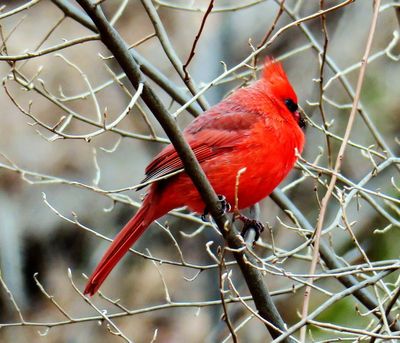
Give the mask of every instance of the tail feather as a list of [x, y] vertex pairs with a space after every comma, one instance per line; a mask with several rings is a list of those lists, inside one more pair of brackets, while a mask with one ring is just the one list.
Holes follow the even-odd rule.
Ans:
[[154, 220], [155, 220], [149, 210], [150, 205], [147, 200], [142, 206], [136, 214], [125, 226], [118, 234], [104, 255], [102, 259], [90, 277], [83, 294], [94, 295], [107, 277], [114, 267], [150, 224]]

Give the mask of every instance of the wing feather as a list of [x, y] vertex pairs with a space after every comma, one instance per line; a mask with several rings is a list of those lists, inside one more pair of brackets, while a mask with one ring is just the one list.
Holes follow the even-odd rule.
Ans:
[[[222, 114], [216, 113], [208, 116], [207, 120], [202, 116], [198, 117], [184, 132], [185, 137], [200, 164], [224, 152], [231, 151], [245, 139], [250, 132], [250, 128], [254, 125], [259, 118], [259, 114], [243, 112], [234, 112], [236, 113]], [[146, 176], [141, 183], [145, 183], [156, 178], [162, 177], [183, 169], [183, 165], [174, 147], [170, 144], [159, 153], [148, 166], [145, 171]], [[144, 186], [137, 189], [144, 188]]]

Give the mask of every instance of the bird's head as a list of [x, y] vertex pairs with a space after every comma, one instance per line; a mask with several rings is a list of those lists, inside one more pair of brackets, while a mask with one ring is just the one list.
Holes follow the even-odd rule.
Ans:
[[283, 68], [281, 63], [272, 58], [267, 57], [260, 82], [265, 90], [271, 97], [275, 105], [280, 109], [279, 113], [286, 118], [293, 118], [301, 128], [305, 128], [305, 120], [299, 108], [297, 100], [297, 96], [291, 85]]

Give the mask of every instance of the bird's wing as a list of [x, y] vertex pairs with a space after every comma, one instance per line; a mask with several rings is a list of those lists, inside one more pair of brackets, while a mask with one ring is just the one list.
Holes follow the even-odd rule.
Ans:
[[[259, 115], [254, 113], [239, 112], [224, 114], [218, 114], [204, 118], [198, 117], [184, 132], [185, 137], [200, 164], [205, 161], [221, 153], [232, 150], [244, 140], [250, 132], [250, 128], [259, 120]], [[183, 171], [183, 164], [175, 149], [172, 145], [169, 145], [160, 152], [148, 166], [145, 171], [146, 176], [142, 183], [180, 171]]]

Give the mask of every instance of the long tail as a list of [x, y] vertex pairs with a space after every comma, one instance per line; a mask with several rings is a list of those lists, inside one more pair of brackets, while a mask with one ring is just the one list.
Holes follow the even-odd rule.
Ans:
[[125, 226], [118, 234], [104, 255], [102, 259], [90, 277], [83, 294], [94, 295], [105, 280], [114, 267], [118, 262], [152, 222], [159, 217], [153, 212], [154, 206], [157, 207], [157, 204], [151, 204], [150, 196], [147, 196], [142, 206], [136, 214]]

